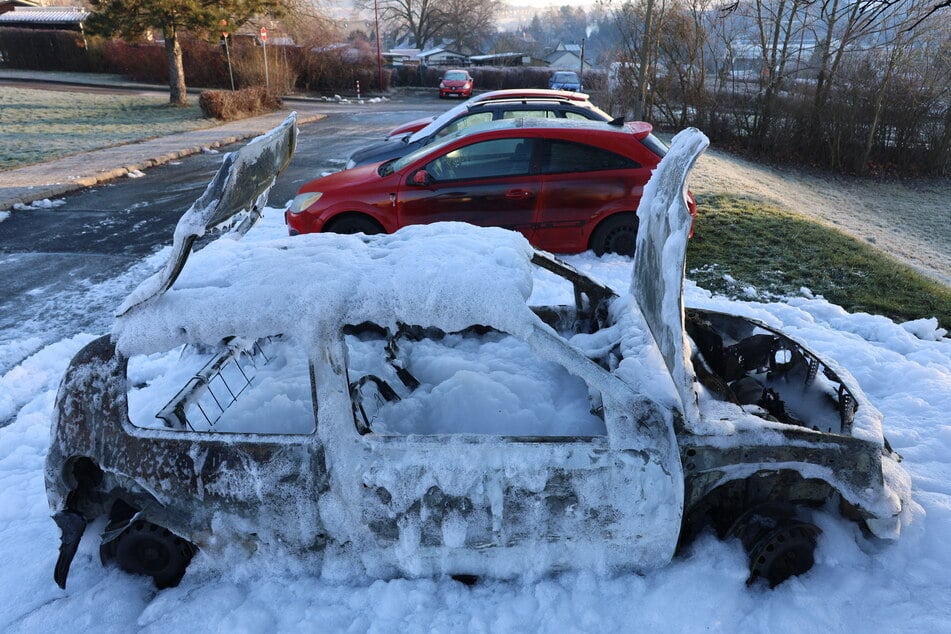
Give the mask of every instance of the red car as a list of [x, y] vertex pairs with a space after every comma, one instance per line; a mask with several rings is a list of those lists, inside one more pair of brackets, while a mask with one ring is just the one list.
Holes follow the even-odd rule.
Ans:
[[[284, 215], [291, 235], [324, 231], [340, 233], [391, 233], [406, 225], [448, 221], [462, 221], [484, 226], [498, 226], [522, 232], [535, 246], [552, 252], [573, 253], [585, 250], [633, 254], [637, 222], [635, 214], [645, 184], [667, 149], [651, 132], [653, 126], [643, 122], [621, 125], [594, 121], [546, 119], [510, 119], [474, 126], [398, 159], [356, 167], [305, 183]], [[695, 214], [695, 200], [688, 196], [690, 211]]]
[[465, 98], [471, 97], [473, 86], [473, 80], [467, 71], [461, 70], [448, 70], [444, 75], [439, 85], [439, 97], [442, 98], [453, 96], [457, 96]]
[[[587, 102], [590, 96], [583, 93], [567, 91], [543, 89], [507, 89], [483, 93], [474, 97], [462, 104], [455, 106], [441, 117], [450, 113], [463, 113], [474, 104], [499, 100], [528, 99], [552, 99], [567, 100], [579, 102]], [[387, 133], [387, 138], [401, 136], [415, 132], [427, 126], [435, 120], [438, 116], [428, 116], [410, 121], [394, 128]]]

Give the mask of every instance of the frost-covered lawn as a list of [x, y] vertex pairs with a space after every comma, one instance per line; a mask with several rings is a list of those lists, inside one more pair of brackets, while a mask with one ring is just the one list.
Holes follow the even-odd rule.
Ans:
[[167, 95], [138, 93], [106, 94], [97, 92], [44, 90], [6, 86], [0, 91], [0, 128], [3, 138], [0, 148], [0, 171], [54, 159], [84, 151], [213, 126], [215, 121], [204, 117], [195, 99], [186, 107], [169, 107]]
[[[149, 581], [99, 566], [95, 542], [99, 526], [92, 526], [74, 561], [66, 592], [52, 583], [59, 534], [50, 517], [42, 479], [57, 384], [71, 356], [97, 333], [83, 333], [44, 347], [0, 377], [0, 419], [13, 422], [0, 430], [0, 587], [0, 631], [166, 632], [170, 631], [233, 632], [635, 632], [951, 632], [951, 419], [951, 342], [928, 321], [899, 324], [878, 316], [849, 313], [819, 297], [803, 296], [765, 303], [730, 301], [687, 282], [688, 303], [750, 314], [806, 341], [855, 375], [876, 407], [885, 414], [885, 433], [913, 478], [915, 505], [897, 543], [872, 542], [834, 512], [818, 518], [822, 533], [813, 570], [770, 591], [746, 588], [747, 566], [741, 546], [703, 535], [686, 553], [661, 570], [645, 575], [598, 576], [591, 572], [565, 573], [532, 581], [483, 581], [470, 588], [447, 578], [380, 581], [354, 576], [353, 571], [322, 567], [320, 561], [279, 552], [228, 551], [214, 559], [199, 553], [179, 587], [156, 593]], [[568, 258], [572, 264], [620, 291], [628, 288], [631, 260], [617, 256], [597, 258], [589, 253]], [[286, 235], [279, 209], [269, 209], [264, 222], [253, 231], [278, 237]]]

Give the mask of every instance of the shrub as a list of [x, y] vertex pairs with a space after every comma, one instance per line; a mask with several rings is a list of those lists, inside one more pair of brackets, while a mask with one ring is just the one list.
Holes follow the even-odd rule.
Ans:
[[[235, 38], [231, 50], [231, 62], [236, 86], [261, 86], [266, 84], [275, 91], [285, 93], [293, 91], [298, 78], [298, 56], [294, 47], [280, 46], [268, 46], [263, 48], [254, 44], [246, 38]], [[265, 74], [264, 53], [268, 57], [267, 74]], [[223, 74], [227, 78], [227, 69]]]
[[104, 61], [104, 71], [125, 76], [137, 81], [162, 85], [168, 83], [168, 64], [163, 45], [150, 42], [146, 43], [130, 43], [117, 39], [109, 39], [103, 41], [101, 45]]
[[199, 100], [199, 105], [205, 116], [227, 121], [248, 117], [280, 109], [283, 103], [277, 92], [269, 91], [263, 87], [258, 86], [235, 91], [213, 90], [207, 90], [200, 93]]
[[0, 58], [7, 67], [21, 69], [85, 72], [90, 70], [92, 61], [86, 49], [87, 41], [80, 33], [72, 31], [42, 30], [11, 28], [2, 28], [0, 32]]
[[[298, 61], [300, 72], [297, 86], [303, 90], [327, 94], [338, 93], [352, 94], [356, 89], [357, 82], [359, 82], [363, 93], [380, 92], [380, 73], [375, 53], [365, 46], [353, 46], [324, 49], [313, 49], [303, 52]], [[393, 71], [386, 69], [383, 73], [383, 91], [387, 90], [391, 84]]]

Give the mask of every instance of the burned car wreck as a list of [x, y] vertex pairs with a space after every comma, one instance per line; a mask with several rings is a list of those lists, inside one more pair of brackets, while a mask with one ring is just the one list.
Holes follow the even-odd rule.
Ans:
[[[46, 473], [49, 501], [63, 538], [54, 577], [62, 588], [84, 531], [99, 518], [106, 518], [99, 554], [130, 572], [151, 576], [159, 588], [178, 584], [195, 552], [214, 553], [228, 544], [269, 545], [346, 560], [372, 577], [454, 575], [508, 578], [582, 567], [604, 573], [660, 568], [706, 526], [743, 543], [750, 558], [750, 579], [773, 585], [811, 568], [819, 530], [810, 519], [813, 512], [837, 512], [878, 538], [897, 539], [910, 481], [883, 437], [880, 417], [847, 372], [776, 329], [744, 317], [682, 306], [684, 257], [691, 220], [684, 195], [687, 175], [708, 141], [696, 129], [681, 132], [645, 190], [630, 290], [620, 295], [507, 231], [452, 223], [409, 227], [389, 236], [319, 234], [272, 240], [220, 238], [191, 254], [192, 244], [209, 228], [226, 224], [230, 238], [246, 233], [266, 196], [267, 188], [293, 152], [295, 124], [290, 120], [237, 155], [179, 224], [169, 265], [135, 291], [121, 307], [112, 333], [88, 344], [70, 363], [59, 392]], [[549, 276], [574, 302], [540, 306], [528, 302], [537, 275]], [[235, 174], [243, 174], [244, 204], [227, 203]]]

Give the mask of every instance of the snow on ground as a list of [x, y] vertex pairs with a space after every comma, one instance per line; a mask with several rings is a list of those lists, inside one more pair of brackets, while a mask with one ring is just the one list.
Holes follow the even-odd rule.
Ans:
[[[179, 587], [157, 593], [149, 581], [99, 566], [96, 547], [97, 525], [90, 528], [72, 567], [67, 590], [60, 590], [51, 579], [58, 546], [58, 531], [50, 518], [42, 477], [57, 384], [71, 356], [97, 333], [82, 333], [41, 348], [0, 377], [0, 420], [13, 419], [0, 433], [0, 579], [0, 630], [7, 632], [83, 631], [88, 632], [285, 632], [311, 630], [334, 632], [731, 632], [951, 632], [951, 443], [951, 341], [925, 320], [903, 325], [870, 314], [850, 314], [805, 290], [803, 296], [769, 304], [729, 301], [688, 283], [687, 303], [742, 312], [789, 331], [852, 372], [885, 418], [885, 433], [913, 478], [915, 506], [897, 543], [869, 542], [854, 525], [831, 514], [818, 518], [822, 533], [813, 570], [772, 590], [746, 588], [747, 568], [741, 546], [706, 535], [664, 569], [645, 575], [598, 576], [590, 572], [563, 573], [532, 582], [485, 580], [470, 588], [450, 579], [401, 579], [386, 581], [321, 575], [315, 561], [287, 554], [228, 552], [214, 560], [199, 553]], [[573, 265], [619, 290], [629, 285], [631, 259], [615, 256], [595, 257], [589, 253], [568, 258]], [[280, 211], [273, 208], [256, 232], [284, 235]]]

